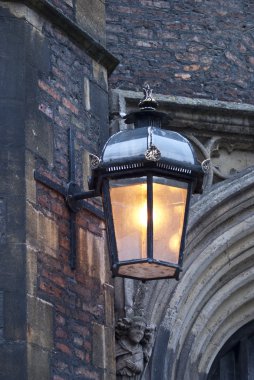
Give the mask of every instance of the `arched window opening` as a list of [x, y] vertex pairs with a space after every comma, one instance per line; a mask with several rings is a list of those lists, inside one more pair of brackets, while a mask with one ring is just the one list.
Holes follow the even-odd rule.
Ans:
[[228, 340], [218, 354], [211, 368], [210, 372], [208, 376], [208, 380], [254, 380], [254, 321], [252, 321], [247, 324], [241, 328], [232, 336]]

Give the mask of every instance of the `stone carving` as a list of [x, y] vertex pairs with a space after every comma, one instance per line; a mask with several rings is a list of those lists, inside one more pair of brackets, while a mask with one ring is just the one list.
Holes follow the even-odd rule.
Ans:
[[153, 345], [155, 336], [155, 326], [147, 326], [147, 325], [143, 317], [136, 316], [131, 319], [125, 318], [119, 320], [116, 326], [116, 370], [117, 380], [139, 380], [151, 355]]

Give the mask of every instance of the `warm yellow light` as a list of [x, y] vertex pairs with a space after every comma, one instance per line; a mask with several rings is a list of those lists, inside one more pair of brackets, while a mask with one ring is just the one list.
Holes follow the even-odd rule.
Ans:
[[128, 185], [111, 187], [110, 191], [114, 223], [118, 252], [118, 256], [120, 260], [140, 259], [146, 257], [147, 253], [147, 207], [146, 203], [147, 195], [147, 188], [146, 183], [135, 183]]
[[183, 202], [176, 204], [173, 205], [174, 209], [174, 214], [177, 216], [183, 217], [184, 212], [185, 208], [185, 206]]
[[179, 249], [180, 245], [180, 237], [181, 237], [180, 233], [177, 233], [172, 236], [171, 237], [169, 240], [169, 247], [170, 251], [176, 254], [178, 254]]
[[185, 206], [187, 193], [187, 189], [173, 186], [168, 186], [158, 183], [154, 183], [154, 203], [155, 209], [159, 216], [154, 221], [154, 232], [153, 257], [159, 260], [168, 262], [177, 263], [179, 255], [183, 224], [184, 220]]
[[[140, 206], [138, 207], [136, 215], [134, 215], [134, 224], [136, 220], [140, 226], [143, 227], [147, 227], [147, 220], [148, 216], [147, 211], [147, 203], [145, 202]], [[163, 217], [165, 217], [162, 205], [157, 202], [154, 206], [153, 211], [153, 224], [157, 227], [158, 227], [163, 219]]]
[[[118, 255], [119, 261], [124, 261], [134, 259], [143, 259], [147, 257], [147, 227], [148, 221], [147, 198], [147, 189], [146, 178], [143, 182], [120, 185], [118, 181], [113, 182], [110, 191], [115, 231], [117, 244]], [[160, 261], [171, 262], [177, 264], [179, 255], [184, 218], [187, 193], [187, 188], [172, 186], [158, 182], [153, 182], [153, 232], [152, 236], [153, 242], [153, 258]]]
[[[137, 218], [138, 224], [145, 228], [147, 225], [147, 205], [145, 201], [139, 208], [138, 206], [137, 214]], [[135, 220], [134, 221], [135, 223]]]

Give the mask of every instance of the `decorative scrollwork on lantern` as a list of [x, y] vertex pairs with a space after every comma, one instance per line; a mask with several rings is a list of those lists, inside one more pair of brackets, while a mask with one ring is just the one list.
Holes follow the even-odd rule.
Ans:
[[151, 145], [147, 151], [145, 153], [145, 158], [150, 161], [155, 161], [155, 162], [160, 160], [161, 156], [161, 152], [160, 151], [155, 145]]
[[204, 160], [201, 164], [203, 171], [205, 174], [208, 173], [211, 167], [211, 160], [209, 159], [205, 159], [207, 160]]
[[99, 157], [95, 155], [90, 153], [89, 156], [90, 161], [90, 165], [91, 169], [95, 169], [99, 167], [100, 161]]

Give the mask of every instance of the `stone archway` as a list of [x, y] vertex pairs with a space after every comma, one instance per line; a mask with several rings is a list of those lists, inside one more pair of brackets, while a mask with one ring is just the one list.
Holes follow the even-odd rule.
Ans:
[[[166, 283], [160, 285], [160, 300], [169, 298], [167, 308], [159, 330], [150, 371], [150, 379], [195, 380], [206, 378], [215, 357], [229, 337], [242, 326], [254, 318], [254, 296], [253, 292], [254, 272], [254, 196], [254, 178], [252, 169], [248, 169], [240, 174], [213, 187], [211, 191], [198, 200], [192, 207], [188, 240], [186, 250], [189, 254], [185, 262], [185, 269], [181, 279], [173, 288]], [[160, 305], [155, 301], [157, 284], [155, 284], [155, 295], [150, 302], [159, 313]]]

